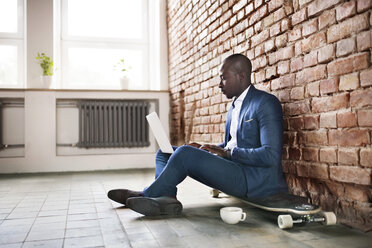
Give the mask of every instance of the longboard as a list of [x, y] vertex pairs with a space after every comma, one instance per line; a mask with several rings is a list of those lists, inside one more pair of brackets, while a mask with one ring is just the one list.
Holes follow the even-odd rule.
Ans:
[[[294, 223], [301, 223], [320, 222], [327, 225], [331, 225], [336, 224], [337, 220], [336, 215], [332, 212], [323, 212], [321, 207], [310, 203], [308, 198], [285, 193], [281, 193], [263, 198], [246, 198], [248, 197], [236, 198], [253, 206], [267, 211], [279, 213], [285, 213], [284, 215], [280, 214], [277, 219], [279, 228], [284, 229], [288, 228], [292, 228]], [[213, 197], [218, 197], [220, 191], [213, 189], [211, 193], [212, 193]]]

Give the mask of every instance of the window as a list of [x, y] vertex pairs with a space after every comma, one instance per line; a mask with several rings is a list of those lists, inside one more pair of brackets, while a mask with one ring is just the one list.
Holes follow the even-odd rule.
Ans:
[[24, 73], [23, 69], [24, 59], [23, 46], [24, 48], [23, 37], [23, 25], [24, 19], [23, 15], [24, 11], [24, 0], [0, 0], [0, 88], [12, 88], [23, 87], [24, 83], [23, 77]]
[[120, 71], [115, 71], [115, 66], [122, 58], [128, 67], [127, 74], [130, 80], [129, 85], [129, 89], [149, 89], [148, 80], [149, 62], [148, 57], [148, 0], [62, 0], [62, 13], [61, 18], [62, 22], [61, 57], [61, 76], [62, 88], [99, 89], [115, 89], [120, 88]]

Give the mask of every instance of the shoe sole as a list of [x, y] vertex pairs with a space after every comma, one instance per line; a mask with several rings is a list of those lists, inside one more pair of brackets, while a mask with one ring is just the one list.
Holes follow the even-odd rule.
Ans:
[[161, 204], [155, 200], [150, 198], [142, 197], [137, 197], [133, 198], [128, 198], [126, 205], [131, 209], [146, 216], [150, 216], [171, 215], [180, 215], [183, 209], [182, 204], [178, 203], [175, 203]]

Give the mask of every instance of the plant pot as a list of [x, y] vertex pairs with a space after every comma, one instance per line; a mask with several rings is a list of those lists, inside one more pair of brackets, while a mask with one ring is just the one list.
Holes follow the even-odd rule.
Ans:
[[120, 78], [120, 85], [121, 89], [126, 89], [124, 90], [128, 89], [129, 85], [129, 77], [125, 76], [124, 76]]
[[52, 76], [41, 76], [42, 88], [50, 89], [49, 88], [51, 87], [52, 80]]

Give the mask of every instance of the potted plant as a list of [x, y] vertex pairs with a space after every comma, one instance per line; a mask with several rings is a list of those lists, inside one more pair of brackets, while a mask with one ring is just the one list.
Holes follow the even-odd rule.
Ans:
[[130, 81], [128, 74], [128, 71], [130, 68], [131, 67], [126, 64], [124, 59], [120, 59], [120, 60], [115, 66], [114, 64], [114, 69], [120, 73], [120, 81], [121, 89], [128, 89], [129, 85], [129, 81]]
[[41, 67], [43, 71], [43, 76], [41, 77], [42, 83], [43, 88], [50, 88], [51, 83], [53, 74], [53, 62], [51, 58], [44, 53], [38, 53], [38, 55], [36, 58], [36, 60], [38, 60]]

